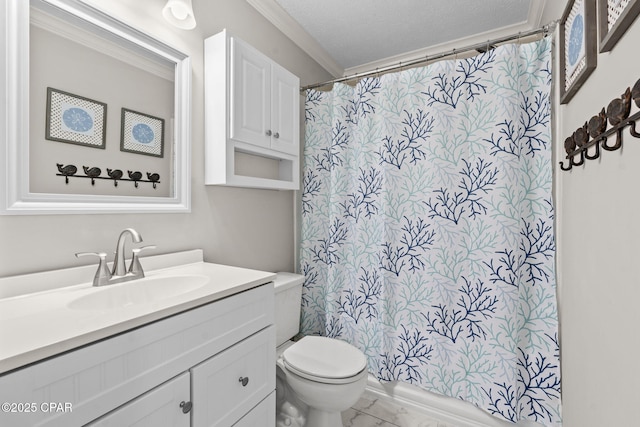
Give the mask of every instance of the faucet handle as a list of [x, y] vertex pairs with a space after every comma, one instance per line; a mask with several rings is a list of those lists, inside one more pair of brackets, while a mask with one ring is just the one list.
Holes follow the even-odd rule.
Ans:
[[103, 252], [78, 252], [80, 253], [75, 253], [75, 256], [79, 258], [79, 257], [88, 256], [95, 256], [106, 259], [107, 254]]
[[100, 259], [98, 268], [94, 277], [93, 282], [93, 286], [101, 286], [107, 284], [110, 279], [111, 279], [112, 275], [107, 266], [106, 259], [107, 254], [103, 252], [95, 253], [97, 252], [82, 252], [74, 254], [78, 258], [86, 256], [96, 256]]
[[144, 273], [141, 265], [139, 259], [139, 255], [142, 251], [151, 249], [155, 249], [157, 247], [154, 245], [149, 245], [138, 248], [132, 249], [132, 258], [128, 273], [131, 273], [135, 275], [139, 275], [139, 277], [144, 277]]

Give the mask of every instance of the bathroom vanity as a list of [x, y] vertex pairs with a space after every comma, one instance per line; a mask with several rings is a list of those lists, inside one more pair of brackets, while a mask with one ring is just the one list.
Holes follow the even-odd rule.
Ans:
[[[275, 426], [275, 344], [273, 279], [275, 274], [202, 262], [201, 251], [190, 251], [185, 258], [190, 263], [152, 270], [146, 265], [147, 277], [140, 280], [96, 288], [87, 283], [51, 289], [0, 299], [0, 401], [5, 402], [0, 413], [0, 425], [23, 426], [125, 426], [129, 425], [168, 426]], [[159, 256], [165, 261], [154, 261], [152, 257], [141, 260], [154, 268], [168, 260], [167, 256]], [[42, 280], [47, 274], [37, 274], [32, 280]], [[17, 281], [29, 282], [28, 276], [21, 276]]]

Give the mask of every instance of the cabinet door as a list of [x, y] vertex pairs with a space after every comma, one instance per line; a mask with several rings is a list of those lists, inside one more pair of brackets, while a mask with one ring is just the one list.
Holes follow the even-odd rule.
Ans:
[[191, 369], [193, 413], [192, 420], [194, 427], [228, 427], [233, 425], [266, 397], [275, 390], [275, 326], [270, 326], [195, 367]]
[[299, 108], [300, 98], [298, 77], [292, 74], [285, 69], [274, 63], [271, 72], [271, 121], [272, 133], [271, 148], [283, 152], [294, 155], [299, 155]]
[[190, 378], [189, 373], [185, 373], [161, 385], [95, 421], [86, 426], [93, 427], [190, 427], [190, 413], [182, 411], [185, 406], [181, 406], [181, 402], [189, 402], [190, 392]]
[[271, 64], [269, 60], [250, 46], [235, 38], [231, 38], [231, 57], [229, 110], [230, 114], [230, 139], [269, 148], [271, 137], [270, 115], [271, 93], [270, 89], [271, 81]]

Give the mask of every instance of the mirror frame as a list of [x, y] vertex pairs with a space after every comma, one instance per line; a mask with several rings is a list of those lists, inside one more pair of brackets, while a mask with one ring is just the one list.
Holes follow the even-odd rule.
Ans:
[[[0, 165], [5, 169], [0, 172], [0, 215], [139, 213], [147, 212], [166, 213], [191, 212], [191, 206], [191, 110], [191, 64], [190, 57], [144, 33], [78, 0], [2, 0], [0, 19], [6, 30], [0, 33], [0, 60], [4, 62], [0, 67], [1, 76], [0, 99], [5, 99], [5, 103], [0, 105]], [[112, 41], [125, 40], [134, 44], [175, 64], [174, 124], [173, 147], [166, 153], [173, 153], [173, 194], [168, 197], [150, 197], [31, 193], [29, 187], [29, 44], [30, 9], [32, 3], [46, 7], [48, 12], [56, 11], [61, 15], [69, 13], [80, 19], [89, 27], [96, 26], [107, 32]]]

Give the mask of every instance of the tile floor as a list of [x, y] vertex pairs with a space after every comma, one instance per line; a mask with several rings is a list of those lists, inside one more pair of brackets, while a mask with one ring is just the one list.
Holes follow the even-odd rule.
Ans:
[[362, 398], [350, 409], [342, 413], [342, 419], [345, 427], [372, 427], [376, 426], [387, 427], [456, 427], [431, 418], [414, 410], [408, 409], [386, 399], [380, 399], [366, 391]]

